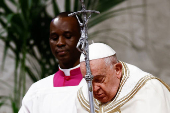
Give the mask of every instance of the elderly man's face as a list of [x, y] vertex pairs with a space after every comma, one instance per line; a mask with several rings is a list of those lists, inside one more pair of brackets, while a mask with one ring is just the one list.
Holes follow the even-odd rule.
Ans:
[[[58, 17], [53, 20], [50, 25], [50, 36], [49, 40], [51, 49], [53, 54], [59, 61], [60, 66], [64, 66], [61, 64], [67, 64], [66, 67], [69, 64], [74, 64], [76, 61], [78, 65], [79, 63], [80, 52], [77, 50], [76, 46], [78, 41], [80, 37], [80, 30], [79, 23], [78, 23], [76, 18], [72, 17], [64, 17], [62, 18]], [[69, 66], [68, 68], [70, 68]]]
[[[96, 59], [98, 60], [94, 60], [90, 61], [90, 66], [92, 74], [94, 77], [92, 82], [93, 84], [93, 92], [94, 98], [98, 99], [100, 102], [105, 103], [113, 99], [115, 96], [117, 92], [119, 86], [121, 75], [122, 67], [121, 63], [118, 63], [113, 66], [113, 68], [110, 68], [110, 65], [108, 66], [105, 65], [105, 63], [104, 59]], [[80, 65], [81, 71], [84, 77], [86, 75], [86, 71], [85, 62], [81, 62]]]

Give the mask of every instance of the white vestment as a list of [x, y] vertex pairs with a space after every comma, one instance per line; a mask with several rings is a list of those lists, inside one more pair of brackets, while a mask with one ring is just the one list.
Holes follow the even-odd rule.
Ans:
[[[155, 77], [150, 74], [145, 72], [134, 66], [126, 63], [121, 62], [123, 66], [123, 70], [122, 71], [123, 75], [118, 92], [114, 99], [108, 103], [102, 104], [96, 99], [94, 99], [95, 112], [98, 113], [170, 113], [170, 87], [165, 83], [159, 79]], [[76, 102], [77, 110], [78, 113], [88, 113], [90, 112], [87, 85], [85, 85], [79, 89]]]
[[86, 82], [83, 78], [82, 80], [78, 86], [74, 86], [58, 87], [53, 87], [53, 79], [54, 75], [52, 75], [50, 76], [45, 78], [33, 84], [28, 91], [24, 97], [22, 103], [19, 113], [77, 113], [75, 102], [77, 91], [82, 85], [87, 83]]

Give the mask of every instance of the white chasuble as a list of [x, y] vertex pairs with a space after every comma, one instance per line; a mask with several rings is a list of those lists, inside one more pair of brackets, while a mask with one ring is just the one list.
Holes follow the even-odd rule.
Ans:
[[[134, 66], [123, 62], [121, 62], [123, 66], [123, 75], [118, 92], [114, 99], [108, 103], [102, 104], [96, 99], [94, 99], [95, 113], [170, 113], [170, 87], [165, 83], [158, 78], [155, 77], [150, 74], [145, 72]], [[87, 85], [85, 85], [79, 89], [77, 96], [76, 104], [78, 113], [89, 113], [90, 111], [88, 95]]]

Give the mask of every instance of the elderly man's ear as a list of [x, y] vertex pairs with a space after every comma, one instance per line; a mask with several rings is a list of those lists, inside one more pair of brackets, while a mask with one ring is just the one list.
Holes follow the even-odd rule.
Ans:
[[114, 70], [115, 68], [117, 78], [120, 79], [122, 75], [122, 64], [119, 62], [114, 65]]

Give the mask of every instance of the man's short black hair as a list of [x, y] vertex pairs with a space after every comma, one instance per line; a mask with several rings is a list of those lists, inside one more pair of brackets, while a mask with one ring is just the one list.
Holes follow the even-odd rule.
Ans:
[[[73, 12], [63, 12], [59, 13], [55, 18], [58, 17], [68, 17], [68, 13], [69, 14]], [[83, 22], [81, 17], [78, 15], [77, 16], [81, 23], [82, 22]], [[71, 16], [77, 19], [75, 15], [73, 16]]]

